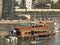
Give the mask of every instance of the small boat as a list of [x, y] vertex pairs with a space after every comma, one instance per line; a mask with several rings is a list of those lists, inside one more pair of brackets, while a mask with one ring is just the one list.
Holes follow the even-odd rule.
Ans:
[[48, 40], [50, 38], [46, 37], [41, 37], [37, 38], [37, 40]]
[[33, 41], [29, 42], [32, 44], [39, 44], [43, 41]]

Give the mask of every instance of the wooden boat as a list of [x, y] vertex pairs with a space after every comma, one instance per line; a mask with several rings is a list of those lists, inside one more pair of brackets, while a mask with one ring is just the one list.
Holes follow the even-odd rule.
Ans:
[[[55, 28], [53, 27], [54, 28], [51, 27], [53, 23], [54, 26], [54, 22], [52, 21], [46, 20], [48, 21], [41, 21], [35, 24], [38, 24], [38, 26], [34, 25], [36, 26], [31, 26], [29, 27], [28, 25], [26, 29], [26, 26], [21, 26], [24, 28], [16, 28], [21, 32], [21, 36], [26, 37], [31, 37], [32, 33], [33, 30], [34, 36], [44, 35], [49, 35], [50, 34], [49, 31], [51, 31]], [[47, 32], [44, 32], [45, 31]], [[48, 37], [49, 37], [50, 36], [48, 36]]]

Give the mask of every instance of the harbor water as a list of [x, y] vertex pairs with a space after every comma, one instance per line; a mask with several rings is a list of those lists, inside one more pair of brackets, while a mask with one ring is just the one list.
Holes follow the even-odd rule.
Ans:
[[[31, 40], [26, 39], [28, 40], [24, 40], [20, 37], [15, 37], [9, 38], [11, 37], [7, 38], [6, 38], [2, 36], [0, 36], [0, 45], [32, 45], [31, 42]], [[60, 45], [60, 32], [57, 32], [55, 36], [51, 39], [47, 41], [42, 42], [38, 44], [35, 45]], [[0, 34], [2, 30], [3, 32], [4, 30], [9, 32], [10, 27], [9, 29], [10, 25], [0, 25]]]

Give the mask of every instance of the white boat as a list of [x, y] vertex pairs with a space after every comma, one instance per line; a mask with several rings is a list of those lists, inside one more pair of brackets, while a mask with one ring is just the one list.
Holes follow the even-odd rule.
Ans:
[[29, 42], [32, 44], [39, 44], [43, 41], [33, 41]]

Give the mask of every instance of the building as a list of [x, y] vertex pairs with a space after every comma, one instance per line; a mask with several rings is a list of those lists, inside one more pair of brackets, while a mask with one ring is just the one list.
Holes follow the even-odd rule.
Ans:
[[32, 7], [32, 0], [25, 0], [26, 4], [26, 8], [29, 9], [33, 8]]
[[22, 1], [23, 0], [16, 0], [16, 2], [20, 5]]
[[15, 19], [15, 0], [2, 0], [3, 2], [3, 6], [2, 11], [3, 9], [2, 14], [2, 18], [5, 19]]
[[26, 8], [29, 9], [35, 8], [34, 7], [34, 6], [37, 2], [37, 0], [25, 0], [26, 4]]
[[19, 9], [22, 2], [22, 0], [16, 0], [15, 2], [15, 6], [16, 10], [18, 7]]
[[24, 7], [25, 5], [25, 0], [22, 0], [22, 3]]
[[37, 2], [37, 0], [16, 0], [16, 6], [14, 7], [19, 8], [26, 9], [30, 9], [34, 8], [34, 6]]
[[0, 0], [0, 19], [2, 15], [2, 0]]

